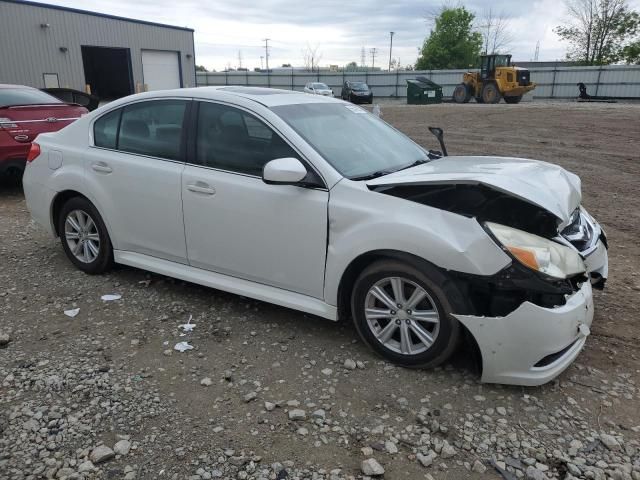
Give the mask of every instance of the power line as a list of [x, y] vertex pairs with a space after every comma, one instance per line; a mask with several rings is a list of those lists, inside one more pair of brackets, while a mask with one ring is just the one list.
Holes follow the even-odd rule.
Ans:
[[390, 41], [389, 60], [389, 73], [391, 70], [392, 53], [393, 41], [393, 37], [395, 33], [396, 32], [391, 31], [390, 34]]
[[270, 40], [271, 39], [267, 38], [263, 40], [265, 43], [265, 56], [266, 66], [266, 70], [269, 71], [269, 47], [268, 43]]

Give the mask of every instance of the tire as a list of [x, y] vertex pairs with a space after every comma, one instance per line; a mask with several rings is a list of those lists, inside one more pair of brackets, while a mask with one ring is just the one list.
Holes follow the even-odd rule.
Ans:
[[481, 95], [484, 103], [491, 104], [495, 104], [499, 103], [501, 99], [501, 95], [496, 84], [494, 83], [486, 83], [483, 87]]
[[453, 94], [453, 98], [455, 102], [460, 104], [464, 103], [468, 103], [471, 97], [469, 90], [466, 84], [462, 83], [457, 86], [456, 87]]
[[[410, 368], [424, 368], [435, 367], [448, 359], [457, 347], [461, 333], [461, 325], [452, 315], [452, 311], [467, 311], [464, 298], [452, 281], [441, 272], [428, 264], [419, 269], [412, 265], [396, 260], [384, 260], [372, 264], [361, 273], [354, 285], [351, 302], [352, 316], [357, 331], [365, 343], [377, 353], [393, 363]], [[387, 300], [396, 302], [393, 281], [399, 281], [406, 300], [403, 308], [392, 309], [386, 308], [389, 304], [378, 299], [380, 289], [387, 294]], [[414, 307], [407, 303], [420, 288], [425, 295]], [[428, 333], [432, 341], [423, 342], [417, 332], [425, 339], [424, 332]], [[434, 311], [437, 316], [437, 323], [424, 317], [433, 316]], [[416, 314], [421, 315], [422, 320], [416, 321]], [[408, 341], [402, 342], [403, 335], [407, 338], [408, 331]], [[377, 314], [370, 309], [378, 310]]]
[[517, 96], [505, 96], [504, 99], [507, 104], [517, 104], [521, 101], [523, 96], [521, 95]]
[[[82, 197], [75, 197], [68, 200], [61, 209], [58, 220], [58, 230], [63, 248], [70, 261], [79, 269], [88, 274], [98, 274], [108, 271], [113, 265], [113, 248], [105, 225], [99, 213], [92, 203]], [[71, 249], [78, 245], [76, 253]], [[79, 240], [73, 237], [82, 237]]]

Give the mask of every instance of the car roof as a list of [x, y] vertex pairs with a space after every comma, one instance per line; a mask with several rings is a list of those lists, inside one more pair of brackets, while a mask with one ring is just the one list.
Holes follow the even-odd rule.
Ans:
[[0, 89], [28, 89], [37, 90], [34, 88], [29, 86], [13, 84], [1, 84], [0, 82]]
[[233, 101], [234, 97], [252, 100], [267, 107], [298, 104], [342, 102], [329, 97], [314, 96], [301, 92], [273, 88], [236, 86], [211, 86], [207, 87], [199, 87], [147, 92], [126, 97], [115, 102], [112, 104], [125, 104], [136, 99], [169, 97], [168, 98], [184, 97], [215, 100], [224, 100]]

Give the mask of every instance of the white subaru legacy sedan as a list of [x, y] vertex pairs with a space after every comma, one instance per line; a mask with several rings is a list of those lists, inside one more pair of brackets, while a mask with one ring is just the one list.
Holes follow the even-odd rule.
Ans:
[[403, 367], [432, 367], [445, 361], [460, 344], [480, 351], [483, 381], [527, 385], [543, 384], [560, 374], [578, 356], [590, 331], [593, 314], [592, 287], [603, 287], [608, 269], [606, 234], [582, 206], [579, 177], [552, 164], [527, 159], [478, 156], [448, 156], [439, 131], [440, 151], [425, 150], [385, 122], [357, 106], [335, 99], [272, 89], [227, 86], [143, 93], [109, 103], [56, 133], [41, 134], [31, 149], [23, 181], [31, 216], [60, 241], [69, 260], [82, 271], [96, 275], [119, 263], [288, 307], [333, 320], [351, 317], [362, 339], [378, 354]]

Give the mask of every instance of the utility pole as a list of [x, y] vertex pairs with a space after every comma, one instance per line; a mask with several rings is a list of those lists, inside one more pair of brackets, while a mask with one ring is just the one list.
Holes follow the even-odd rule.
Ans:
[[242, 69], [242, 51], [240, 50], [238, 50], [238, 64], [239, 64], [238, 68], [241, 69]]
[[370, 53], [372, 58], [372, 71], [375, 67], [375, 58], [377, 51], [378, 50], [374, 47], [370, 49]]
[[393, 41], [393, 37], [395, 33], [396, 32], [391, 31], [390, 34], [390, 42], [389, 61], [389, 73], [391, 70], [392, 53]]
[[261, 64], [261, 65], [260, 69], [263, 70], [263, 62], [264, 56], [260, 56]]
[[264, 38], [265, 46], [265, 54], [266, 66], [266, 70], [269, 71], [269, 48], [268, 43], [270, 40], [271, 39], [267, 38], [265, 40]]
[[360, 66], [365, 68], [366, 64], [366, 53], [364, 45], [361, 50], [361, 62]]

